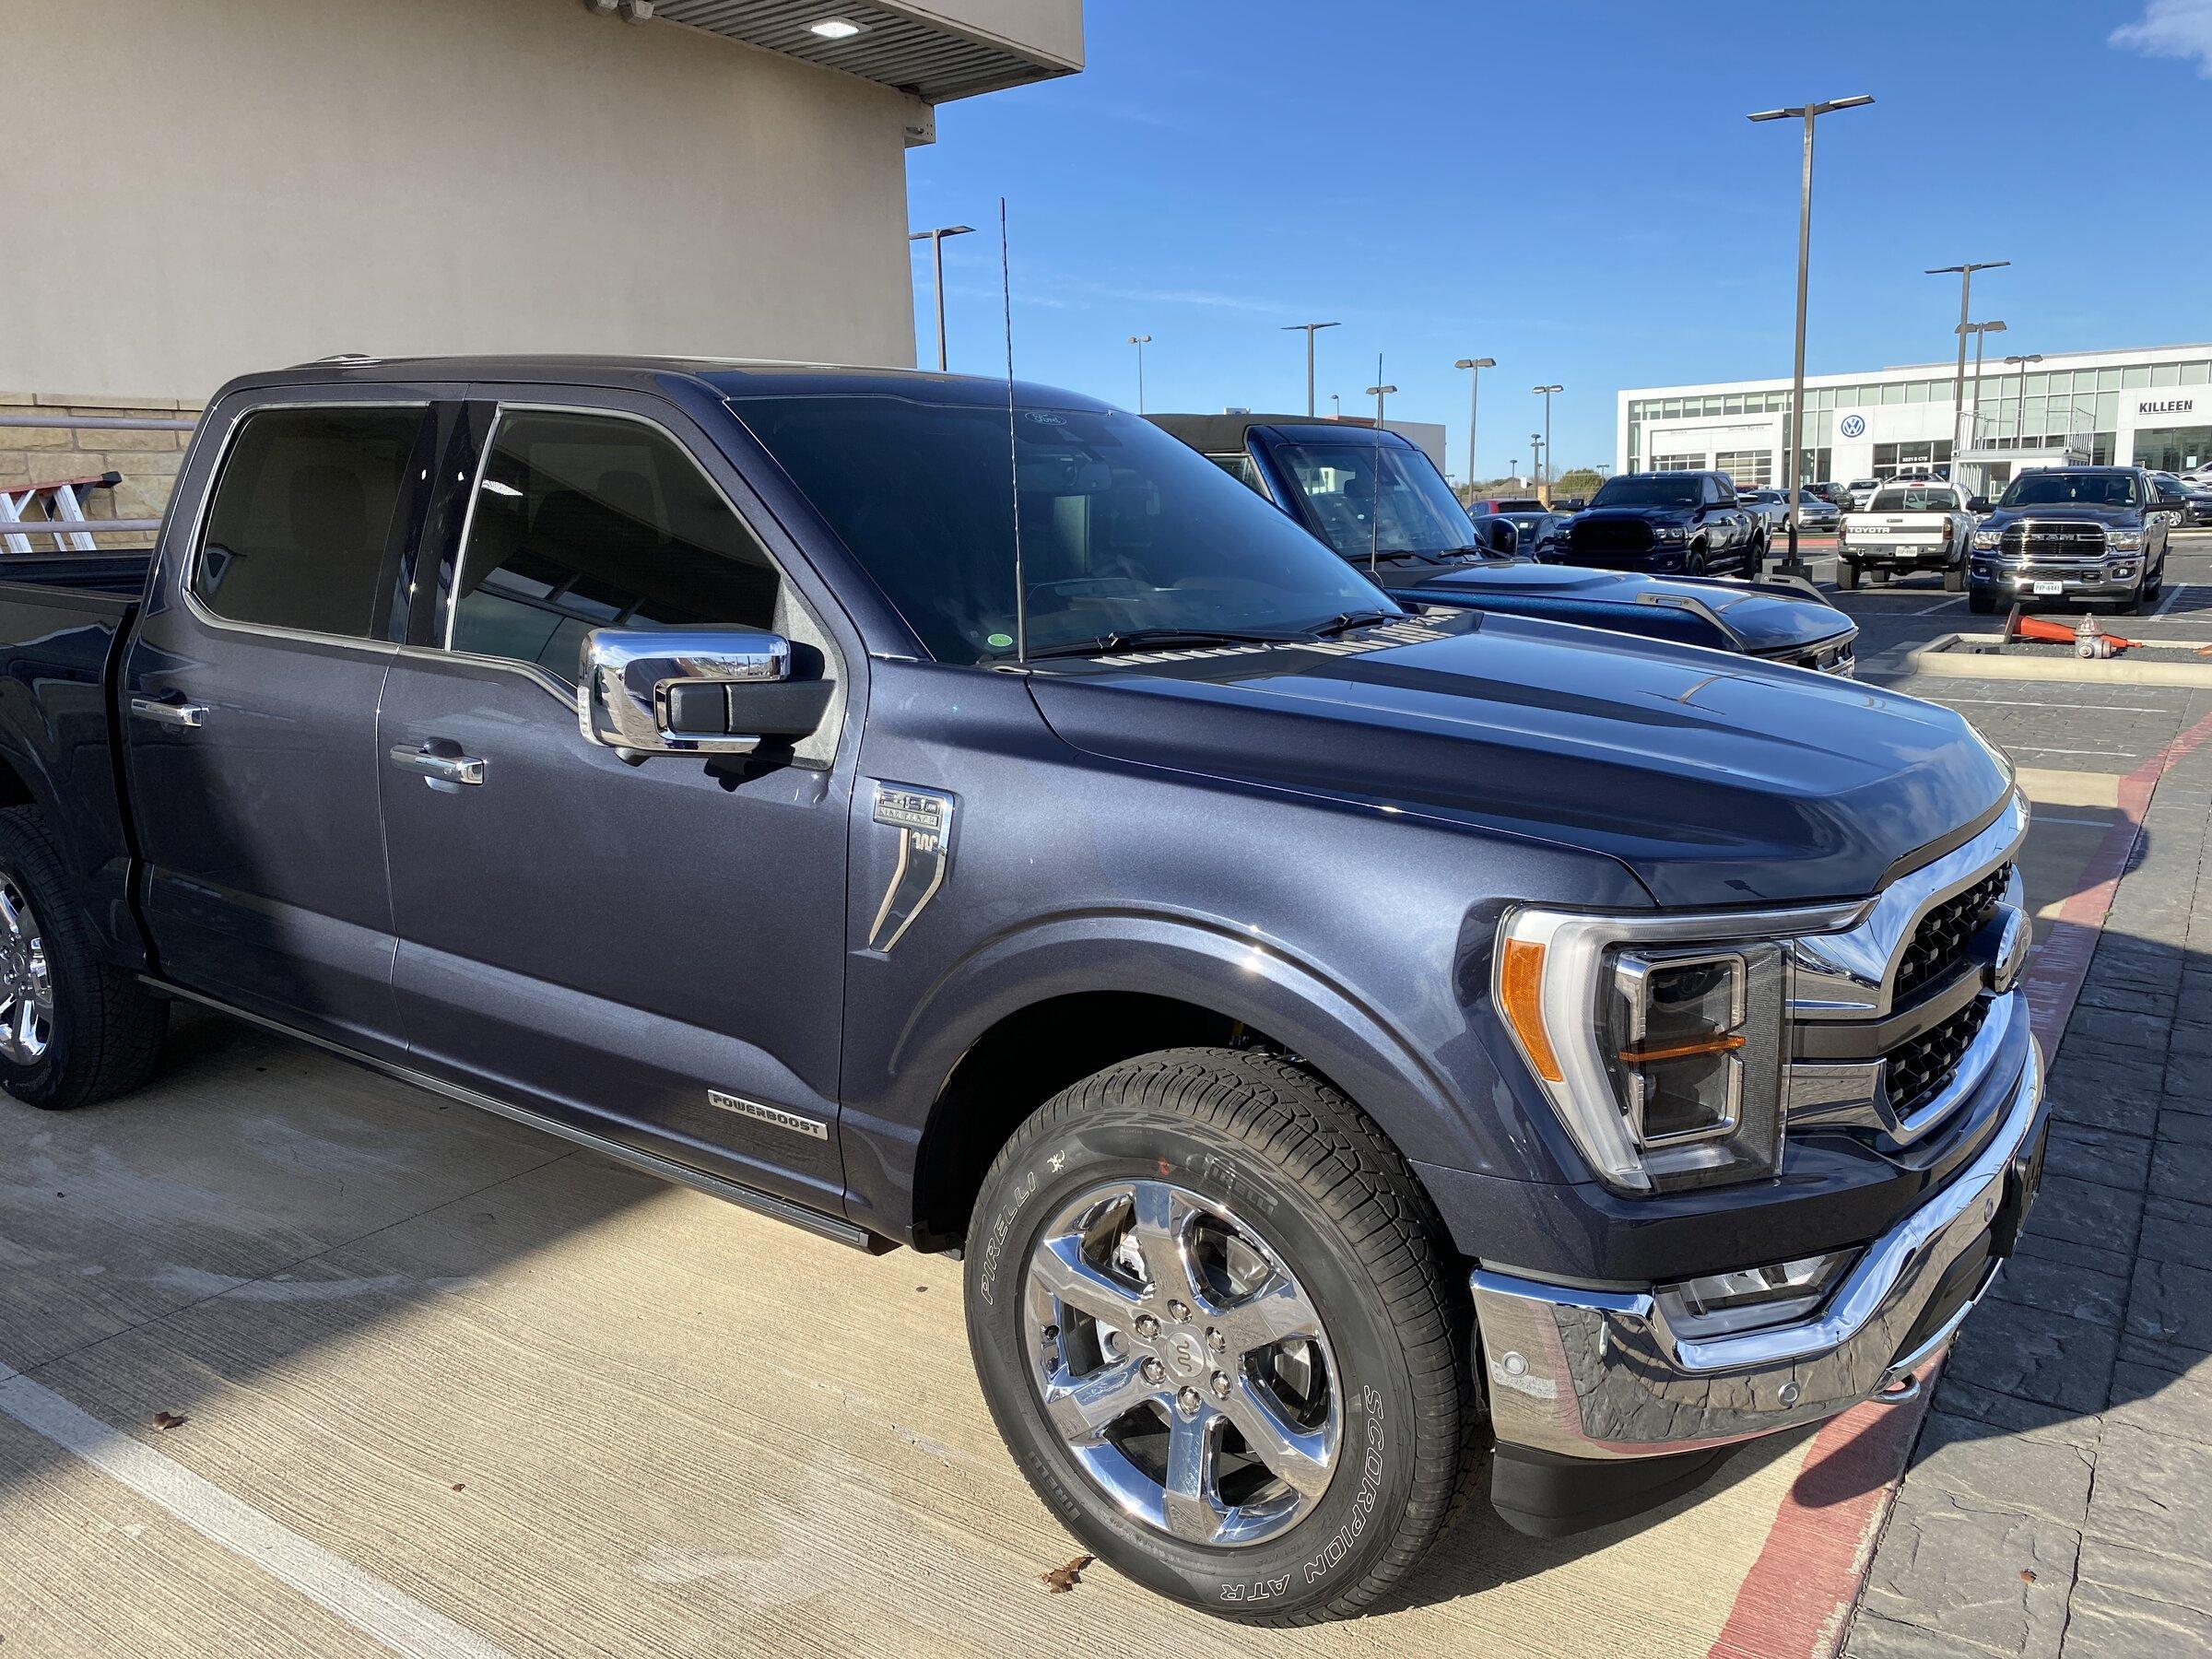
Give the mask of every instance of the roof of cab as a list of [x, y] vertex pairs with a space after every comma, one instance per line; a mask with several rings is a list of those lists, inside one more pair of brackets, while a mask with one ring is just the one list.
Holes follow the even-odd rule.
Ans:
[[[557, 355], [488, 355], [382, 358], [348, 354], [237, 377], [224, 390], [276, 386], [392, 384], [435, 382], [577, 385], [651, 391], [675, 376], [701, 382], [724, 397], [838, 395], [884, 395], [951, 406], [1004, 406], [1009, 383], [1002, 379], [883, 367], [700, 357]], [[1030, 406], [1103, 410], [1112, 406], [1088, 395], [1034, 382], [1015, 382], [1016, 402]]]

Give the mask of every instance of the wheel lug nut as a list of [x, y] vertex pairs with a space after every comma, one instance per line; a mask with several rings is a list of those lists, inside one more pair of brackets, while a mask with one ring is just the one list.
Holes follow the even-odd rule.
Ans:
[[1203, 1403], [1196, 1390], [1186, 1386], [1180, 1391], [1177, 1399], [1178, 1407], [1184, 1417], [1194, 1416], [1201, 1407]]
[[1172, 1319], [1179, 1323], [1186, 1322], [1190, 1316], [1189, 1306], [1179, 1300], [1171, 1300], [1168, 1305], [1168, 1312]]
[[1225, 1352], [1227, 1346], [1226, 1338], [1218, 1329], [1208, 1329], [1206, 1340], [1209, 1350], [1218, 1355]]
[[1138, 1336], [1149, 1339], [1157, 1335], [1159, 1328], [1159, 1322], [1156, 1317], [1148, 1313], [1138, 1314], [1134, 1324]]
[[1156, 1358], [1147, 1358], [1142, 1362], [1141, 1371], [1144, 1377], [1149, 1382], [1158, 1383], [1163, 1380], [1165, 1373], [1165, 1368], [1161, 1361]]
[[1217, 1371], [1211, 1377], [1211, 1387], [1217, 1398], [1226, 1400], [1230, 1393], [1230, 1379], [1225, 1374]]

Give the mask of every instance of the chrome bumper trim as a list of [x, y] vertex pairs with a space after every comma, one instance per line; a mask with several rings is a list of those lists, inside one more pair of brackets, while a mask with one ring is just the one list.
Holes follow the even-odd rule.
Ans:
[[1994, 1261], [1959, 1312], [1909, 1354], [1899, 1351], [1952, 1267], [1994, 1223], [2041, 1115], [2041, 1060], [2032, 1041], [2001, 1121], [1983, 1151], [1940, 1191], [1868, 1246], [1817, 1318], [1784, 1326], [1700, 1340], [1677, 1336], [1651, 1291], [1610, 1292], [1563, 1287], [1482, 1268], [1471, 1277], [1494, 1427], [1500, 1443], [1584, 1458], [1641, 1457], [1691, 1451], [1763, 1435], [1834, 1415], [1890, 1387], [1947, 1345], [1995, 1276]]

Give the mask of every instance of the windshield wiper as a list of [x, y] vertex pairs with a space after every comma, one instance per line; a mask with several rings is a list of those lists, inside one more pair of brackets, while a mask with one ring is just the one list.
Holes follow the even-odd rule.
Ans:
[[1342, 613], [1304, 630], [1317, 638], [1335, 637], [1355, 629], [1381, 622], [1400, 619], [1402, 613], [1375, 610]]
[[1076, 656], [1108, 655], [1122, 652], [1163, 646], [1221, 644], [1275, 644], [1295, 641], [1300, 635], [1259, 631], [1191, 628], [1156, 627], [1107, 633], [1084, 641], [1069, 641], [1029, 652], [1030, 660]]

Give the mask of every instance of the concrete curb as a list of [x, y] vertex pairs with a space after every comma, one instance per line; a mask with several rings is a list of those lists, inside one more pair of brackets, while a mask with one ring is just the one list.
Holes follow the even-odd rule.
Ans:
[[[2004, 642], [1997, 633], [1947, 633], [1904, 654], [1901, 662], [1908, 672], [1927, 677], [2126, 686], [2155, 686], [2212, 689], [2212, 659], [2169, 661], [2135, 653], [2116, 658], [2085, 661], [2071, 657], [2001, 656], [1987, 649]], [[2145, 641], [2191, 647], [2205, 641]]]

